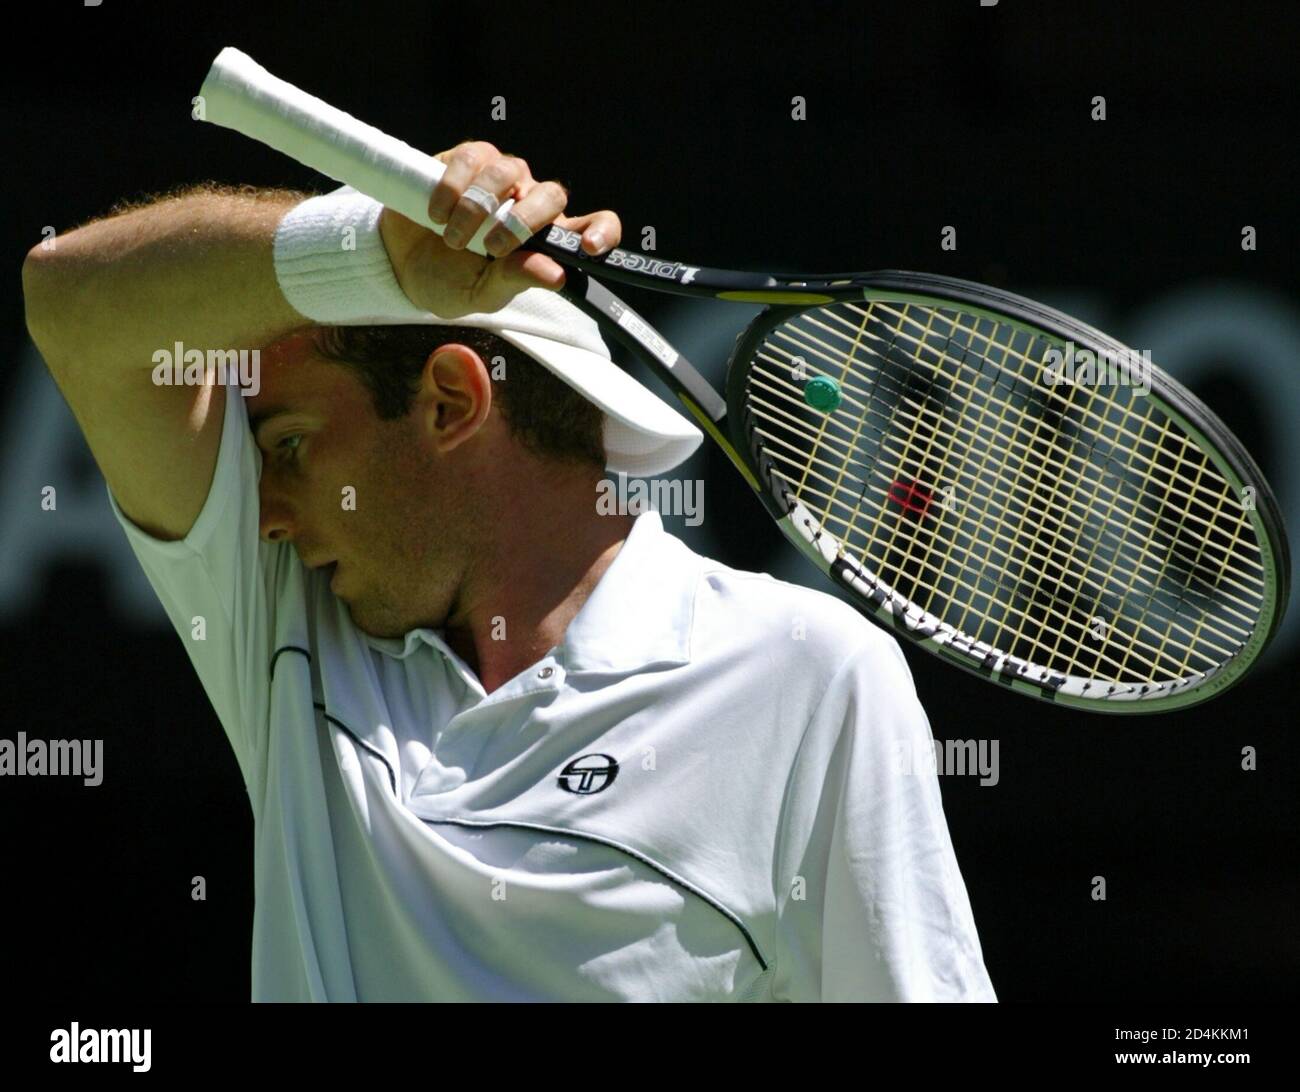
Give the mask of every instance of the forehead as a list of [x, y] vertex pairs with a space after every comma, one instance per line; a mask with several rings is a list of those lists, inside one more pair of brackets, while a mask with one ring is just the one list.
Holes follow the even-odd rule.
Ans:
[[329, 406], [337, 407], [354, 394], [358, 384], [346, 370], [318, 355], [309, 333], [300, 333], [284, 338], [260, 349], [259, 393], [246, 398], [250, 416], [277, 407], [306, 411], [317, 411]]

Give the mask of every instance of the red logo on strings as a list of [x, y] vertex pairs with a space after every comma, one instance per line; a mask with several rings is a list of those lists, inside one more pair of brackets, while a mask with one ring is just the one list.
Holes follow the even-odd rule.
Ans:
[[888, 492], [888, 499], [898, 505], [903, 513], [911, 515], [918, 519], [924, 518], [933, 500], [931, 491], [919, 483], [906, 479], [896, 479], [891, 485]]

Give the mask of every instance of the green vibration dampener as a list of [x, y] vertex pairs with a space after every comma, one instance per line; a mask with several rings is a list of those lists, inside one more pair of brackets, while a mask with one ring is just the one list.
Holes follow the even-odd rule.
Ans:
[[825, 376], [816, 376], [809, 380], [805, 386], [803, 396], [806, 403], [813, 408], [823, 412], [830, 412], [837, 408], [841, 402], [842, 398], [839, 384], [832, 378]]

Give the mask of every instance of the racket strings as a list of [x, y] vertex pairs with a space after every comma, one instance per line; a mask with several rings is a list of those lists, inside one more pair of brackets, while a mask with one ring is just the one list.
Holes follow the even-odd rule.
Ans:
[[[1161, 440], [1170, 439], [1184, 447], [1190, 446], [1190, 441], [1179, 433], [1170, 434], [1160, 431], [1157, 426], [1157, 439], [1153, 439], [1149, 434], [1138, 434], [1125, 429], [1115, 429], [1116, 439], [1130, 439], [1138, 441], [1137, 447], [1130, 447], [1130, 452], [1135, 452], [1144, 442], [1153, 449], [1153, 456], [1158, 462], [1149, 459], [1134, 469], [1153, 476], [1160, 470], [1164, 470], [1168, 476], [1168, 487], [1173, 490], [1175, 481], [1182, 481], [1181, 475], [1177, 472], [1182, 464], [1182, 458], [1160, 447]], [[821, 349], [815, 354], [832, 366], [837, 366], [846, 356], [842, 348], [821, 343]], [[1071, 401], [1055, 394], [1052, 387], [1041, 388], [1051, 397], [1055, 397], [1059, 401], [1062, 408], [1087, 409], [1072, 401], [1073, 393], [1084, 388], [1075, 385], [1072, 389]], [[930, 348], [912, 337], [912, 348], [901, 350], [908, 359], [906, 366], [910, 368], [912, 352], [919, 354], [923, 348]], [[1204, 496], [1207, 501], [1214, 501], [1218, 495], [1207, 487], [1204, 491]], [[1083, 413], [1079, 423], [1088, 428], [1091, 423], [1088, 414]], [[1086, 460], [1076, 453], [1066, 456], [1082, 462]], [[1022, 375], [1016, 375], [1014, 381], [1029, 382], [1028, 378]], [[1030, 359], [1026, 353], [1015, 354], [1021, 361]], [[957, 383], [969, 383], [958, 375], [953, 377]], [[1102, 417], [1094, 416], [1095, 421], [1105, 424]], [[1170, 460], [1175, 464], [1172, 470], [1165, 464]], [[816, 339], [808, 339], [804, 344], [805, 348], [809, 342], [818, 343]], [[1195, 517], [1194, 521], [1206, 523], [1201, 517]], [[1005, 372], [998, 376], [999, 380], [1007, 378]], [[1015, 442], [1015, 436], [1006, 437], [1011, 442]], [[1014, 327], [1003, 327], [1014, 332]], [[1262, 565], [1256, 562], [1257, 567], [1262, 569]], [[1013, 423], [1013, 430], [1019, 426]], [[880, 335], [874, 335], [878, 341]], [[1191, 500], [1191, 493], [1186, 496]], [[986, 338], [990, 344], [995, 344]]]
[[[926, 558], [916, 559], [938, 573], [951, 572], [955, 565], [959, 572], [987, 578], [991, 568], [1000, 588], [1014, 593], [1022, 584], [1014, 574], [986, 554], [964, 561], [952, 557], [953, 538], [948, 538], [948, 552], [938, 564]], [[807, 503], [808, 496], [817, 497], [827, 503], [822, 506], [821, 520], [824, 525], [839, 524], [847, 530], [853, 530], [854, 518], [839, 516], [830, 511], [830, 504], [847, 504], [833, 493], [816, 489], [805, 483], [799, 495]], [[979, 641], [993, 637], [982, 630], [995, 621], [987, 616], [976, 619], [976, 626], [970, 627], [969, 609], [954, 623], [957, 628], [969, 633]], [[1235, 645], [1249, 633], [1248, 627], [1233, 634], [1212, 625], [1212, 631], [1224, 636], [1229, 643], [1212, 645], [1216, 652], [1223, 656], [1230, 655]], [[1005, 614], [1019, 617], [1022, 621], [1015, 631], [1013, 645], [1023, 636], [1024, 623], [1033, 619], [1029, 612], [1010, 605], [1005, 608]], [[1052, 607], [1050, 597], [1041, 604], [1065, 625], [1059, 632], [1064, 633], [1065, 627], [1078, 624], [1069, 613]], [[790, 481], [798, 473], [801, 462], [798, 458], [769, 450], [768, 454], [791, 468]], [[974, 581], [957, 576], [952, 583], [968, 591], [970, 596], [989, 592]], [[1093, 581], [1085, 570], [1078, 573], [1080, 589], [1089, 584], [1101, 594], [1105, 591], [1104, 585]], [[930, 612], [937, 587], [932, 583], [925, 601], [920, 604], [925, 611]], [[1135, 637], [1135, 647], [1145, 647], [1160, 655], [1161, 648]], [[1031, 550], [1026, 552], [1026, 560], [1047, 561], [1044, 555]], [[1196, 632], [1173, 621], [1172, 627], [1192, 638]], [[785, 445], [780, 438], [760, 430], [760, 434], [780, 445]], [[938, 535], [931, 532], [930, 539], [933, 548], [938, 549]], [[1117, 670], [1123, 666], [1119, 660], [1111, 660]], [[830, 479], [818, 474], [818, 478], [831, 484]], [[884, 490], [879, 490], [879, 499], [885, 500]], [[1060, 579], [1064, 579], [1068, 572], [1062, 568]], [[1148, 664], [1154, 665], [1155, 660], [1147, 660]]]
[[[988, 586], [979, 586], [972, 580], [951, 576], [953, 558], [947, 557], [941, 564], [949, 572], [947, 593], [952, 596], [958, 589], [966, 591], [966, 602], [971, 604], [973, 610], [977, 595], [989, 596]], [[989, 640], [992, 644], [996, 639], [995, 635], [983, 632], [983, 625], [992, 623], [997, 620], [988, 616], [977, 620], [978, 624], [972, 628], [968, 615], [956, 620], [956, 627], [972, 634], [978, 640]], [[1015, 605], [1004, 607], [1004, 614], [1019, 616], [1020, 624], [1017, 628], [1018, 634], [1024, 634], [1024, 622], [1042, 622], [1041, 618], [1035, 618], [1029, 610], [1017, 611]], [[977, 566], [968, 562], [962, 567], [987, 581], [991, 560], [986, 553], [978, 557], [982, 564]], [[838, 522], [849, 532], [855, 529], [852, 517], [842, 517], [829, 513], [822, 518], [824, 523]], [[1039, 596], [1040, 602], [1046, 602], [1050, 613], [1060, 620], [1064, 627], [1078, 624], [1063, 612], [1050, 607], [1051, 599], [1042, 600]], [[1001, 581], [1004, 586], [1015, 587], [1014, 575], [1008, 572], [1005, 566], [996, 565], [997, 575], [1009, 578]], [[819, 490], [811, 490], [812, 495], [833, 499], [830, 494]], [[1140, 640], [1136, 643], [1141, 647], [1152, 648], [1150, 644]], [[930, 587], [931, 595], [936, 589], [936, 585], [932, 583]], [[1026, 655], [1025, 650], [1017, 649], [1017, 653]], [[929, 567], [935, 568], [934, 563], [927, 560]], [[796, 466], [795, 460], [787, 460]], [[863, 553], [871, 553], [876, 551], [867, 550]], [[894, 563], [896, 567], [899, 561], [895, 558]], [[1182, 629], [1175, 623], [1175, 629]], [[1112, 661], [1117, 668], [1118, 662]], [[1064, 628], [1057, 632], [1066, 632]]]
[[1004, 406], [1004, 410], [1005, 412], [1005, 408]]
[[[1045, 544], [1045, 547], [1052, 556], [1047, 558], [1038, 553], [1038, 559], [1049, 563], [1054, 560], [1058, 561], [1069, 556], [1066, 552], [1057, 545], [1055, 541], [1050, 541]], [[929, 461], [931, 457], [929, 451], [921, 456], [920, 462], [924, 463]], [[981, 512], [981, 518], [976, 522], [982, 522], [987, 524], [987, 517]], [[992, 530], [995, 537], [998, 537], [998, 530], [995, 526]], [[1108, 512], [1103, 514], [1109, 519], [1112, 514]], [[1148, 567], [1139, 562], [1139, 569]], [[1000, 479], [1001, 477], [1000, 468], [997, 473]], [[1035, 537], [1041, 539], [1041, 533]], [[1248, 621], [1248, 616], [1242, 616]], [[766, 408], [773, 409], [770, 405]], [[875, 532], [867, 532], [872, 535]], [[823, 436], [823, 441], [827, 438]], [[1114, 499], [1112, 498], [1112, 508]]]
[[[1171, 487], [1170, 483], [1175, 478], [1181, 478], [1181, 475], [1173, 475], [1160, 481], [1165, 487], [1162, 496], [1162, 504], [1166, 504], [1170, 494], [1180, 495], [1190, 503], [1194, 500], [1202, 503], [1201, 511], [1206, 512], [1212, 511], [1205, 505], [1208, 500], [1217, 498], [1214, 514], [1221, 515], [1223, 500], [1227, 497], [1226, 484], [1215, 473], [1215, 479], [1219, 487], [1214, 492], [1213, 497], [1195, 496]], [[1164, 423], [1151, 443], [1156, 452], [1163, 455], [1170, 453], [1167, 444], [1171, 437], [1185, 449], [1190, 445], [1188, 439], [1179, 432], [1171, 431], [1169, 418], [1165, 418]], [[1221, 542], [1217, 544], [1223, 550], [1225, 563], [1233, 557], [1232, 548], [1239, 540], [1239, 531], [1249, 525], [1243, 517], [1233, 520], [1236, 532], [1229, 537], [1229, 547], [1224, 548]], [[1184, 508], [1179, 523], [1185, 526], [1188, 521], [1201, 524], [1203, 529], [1211, 532], [1218, 529], [1212, 520], [1202, 516], [1192, 515], [1190, 508]], [[1196, 469], [1195, 483], [1198, 487], [1204, 470], [1210, 464], [1198, 447], [1194, 465]], [[1213, 544], [1210, 536], [1202, 533], [1199, 538], [1198, 560], [1205, 547]], [[1138, 469], [1133, 464], [1137, 452], [1136, 448], [1130, 448], [1126, 468], [1130, 470]], [[1262, 573], [1262, 564], [1257, 558], [1245, 558], [1247, 564]], [[1140, 469], [1154, 475], [1155, 466], [1148, 461]], [[1073, 386], [1071, 390], [1070, 400], [1072, 405], [1075, 394], [1079, 391], [1088, 389], [1081, 386]], [[1095, 391], [1088, 395], [1088, 409], [1098, 396]], [[1113, 454], [1106, 457], [1102, 469], [1113, 462]], [[1127, 388], [1117, 388], [1112, 400], [1122, 391], [1129, 393]], [[1149, 412], [1143, 420], [1144, 425], [1150, 422]], [[1178, 452], [1178, 459], [1184, 461], [1184, 452]], [[1104, 477], [1100, 482], [1094, 484], [1106, 485]], [[1027, 355], [1022, 353], [1019, 358], [1025, 359]], [[1067, 459], [1079, 457], [1067, 455]], [[1093, 461], [1079, 459], [1080, 462]], [[1092, 454], [1091, 444], [1088, 453]], [[1040, 418], [1038, 426], [1042, 423]]]
[[[1008, 369], [1003, 365], [997, 365], [996, 378], [1010, 378], [1010, 382], [1029, 383], [1041, 397], [1056, 401], [1062, 410], [1075, 410], [1079, 412], [1082, 425], [1091, 430], [1095, 439], [1099, 429], [1110, 425], [1115, 438], [1142, 444], [1142, 433], [1128, 431], [1129, 415], [1126, 407], [1118, 405], [1113, 399], [1132, 389], [1122, 384], [1115, 385], [1112, 401], [1103, 405], [1103, 412], [1092, 415], [1090, 405], [1080, 405], [1075, 399], [1078, 391], [1086, 388], [1082, 385], [1065, 383], [1069, 394], [1059, 394], [1055, 384], [1042, 384], [1043, 362], [1038, 355], [1023, 350], [1006, 354], [1014, 357], [1020, 368], [1008, 377]], [[1012, 350], [1012, 343], [1003, 346], [995, 340], [998, 330], [1007, 330], [1013, 340], [1018, 332], [1032, 345], [1041, 345], [1044, 353], [1051, 343], [1039, 335], [1031, 334], [1005, 323], [983, 320], [994, 328], [994, 334], [983, 333], [977, 326], [963, 326], [957, 321], [952, 321], [948, 342], [959, 332], [992, 347]], [[888, 304], [878, 303], [871, 305], [882, 313], [893, 315], [900, 321], [892, 332], [911, 341], [914, 352], [928, 347], [923, 339], [902, 334], [901, 324], [906, 321], [920, 327], [919, 320], [912, 318], [909, 309], [891, 308]], [[1192, 440], [1180, 432], [1168, 437], [1186, 448], [1201, 454]], [[938, 311], [925, 308], [930, 320], [922, 329], [929, 331]], [[869, 312], [852, 304], [853, 309], [865, 318]], [[987, 353], [977, 353], [977, 359], [988, 360]]]
[[[942, 453], [945, 461], [939, 465], [932, 465], [932, 442], [922, 454], [913, 456], [915, 468], [920, 472], [929, 472], [941, 475], [947, 470], [946, 461], [953, 452], [953, 448], [946, 448]], [[1002, 470], [1006, 462], [1005, 458], [993, 476], [998, 486], [1005, 486], [1012, 494], [1019, 490], [1028, 492], [1027, 487], [1012, 478], [1006, 477]], [[852, 450], [852, 441], [846, 441], [834, 434], [827, 432], [818, 437], [819, 445], [830, 445], [837, 443], [846, 449], [840, 452], [841, 458], [846, 458]], [[845, 390], [851, 391], [849, 400], [867, 416], [872, 412], [871, 399], [865, 400], [854, 398], [855, 388], [851, 383], [845, 382]], [[1101, 527], [1102, 533], [1114, 537], [1108, 527], [1114, 523], [1113, 510], [1116, 498], [1113, 494], [1108, 509], [1102, 515]], [[802, 408], [802, 399], [798, 398], [796, 386], [787, 382], [787, 389], [779, 394], [794, 408]], [[1227, 576], [1228, 571], [1236, 572], [1236, 568], [1230, 564], [1234, 557], [1229, 550], [1223, 553], [1223, 576]], [[1057, 506], [1065, 507], [1067, 511], [1080, 510], [1075, 514], [1086, 516], [1092, 504], [1074, 504], [1074, 506]], [[1248, 593], [1253, 590], [1252, 586], [1235, 578], [1229, 578], [1229, 583]], [[975, 473], [971, 468], [952, 468], [959, 478], [969, 475], [974, 481]], [[959, 435], [972, 435], [971, 430], [962, 428], [959, 424], [953, 430]], [[798, 417], [788, 412], [783, 414], [787, 421], [796, 422]], [[1053, 523], [1060, 524], [1060, 520], [1055, 519], [1049, 511], [1046, 518]], [[779, 408], [766, 404], [768, 411], [781, 413]], [[1244, 571], [1239, 573], [1247, 580], [1251, 580], [1252, 574]], [[1132, 517], [1139, 514], [1135, 507], [1127, 511]], [[920, 413], [924, 413], [924, 408], [917, 403], [912, 404]], [[1010, 448], [1022, 446], [1010, 440]], [[1183, 523], [1186, 524], [1187, 510], [1183, 510]], [[1062, 556], [1069, 556], [1069, 552], [1060, 549]], [[937, 434], [937, 430], [931, 430], [931, 440]], [[1001, 412], [1005, 416], [1006, 408], [1005, 404]], [[1057, 552], [1057, 547], [1052, 546], [1052, 550]], [[1131, 469], [1131, 462], [1125, 468]], [[1200, 522], [1208, 525], [1204, 520]], [[1242, 615], [1248, 619], [1249, 615]]]
[[[756, 434], [797, 497], [843, 540], [844, 548], [909, 600], [975, 639], [1062, 672], [1109, 672], [1144, 679], [1177, 678], [1221, 664], [1247, 638], [1258, 619], [1262, 590], [1257, 542], [1228, 485], [1196, 445], [1146, 399], [1141, 414], [1092, 388], [1031, 386], [1026, 369], [1039, 368], [1049, 342], [1018, 327], [947, 308], [877, 303], [834, 305], [804, 312], [770, 332], [751, 368], [749, 406]], [[820, 414], [804, 404], [791, 366], [801, 359], [840, 381], [845, 401], [835, 414]], [[959, 513], [932, 505], [934, 485], [956, 482], [968, 490]], [[913, 489], [917, 504], [899, 506], [899, 489]], [[1099, 617], [1107, 624], [1102, 636], [1089, 627]]]
[[[1212, 529], [1210, 521], [1203, 517], [1193, 515], [1189, 512], [1184, 512], [1184, 517], [1183, 524], [1187, 522], [1186, 516], [1191, 515], [1191, 522], [1195, 523], [1199, 523], [1207, 530]], [[1068, 461], [1072, 460], [1084, 464], [1088, 461], [1076, 453], [1066, 453], [1065, 457]], [[1262, 571], [1262, 564], [1254, 558], [1246, 558], [1246, 564]], [[1232, 560], [1231, 552], [1220, 543], [1219, 547], [1224, 553], [1225, 559]], [[1131, 470], [1133, 467], [1133, 460], [1135, 452], [1131, 448], [1127, 465]], [[1014, 445], [1018, 443], [1013, 435], [1008, 435], [1004, 433], [1003, 438]], [[1212, 545], [1211, 540], [1207, 537], [1201, 538], [1201, 545], [1202, 549], [1207, 545]], [[1043, 456], [1052, 454], [1049, 450], [1044, 449], [1037, 452], [1038, 456]], [[1146, 469], [1153, 472], [1155, 468], [1147, 467]], [[1038, 426], [1041, 427], [1041, 420]], [[1169, 432], [1166, 428], [1165, 433]], [[1207, 507], [1206, 512], [1210, 511]], [[1076, 390], [1081, 389], [1076, 387]]]
[[[785, 401], [791, 409], [784, 409], [770, 402], [757, 400], [765, 411], [791, 424], [798, 424], [798, 417], [790, 410], [804, 408], [795, 385], [787, 382], [783, 391], [762, 382], [763, 372], [755, 372], [755, 387]], [[948, 448], [942, 452], [943, 459], [935, 465], [932, 444], [922, 454], [911, 456], [912, 465], [917, 473], [931, 473], [937, 477], [950, 470], [960, 482], [964, 476], [976, 481], [976, 471], [968, 468], [947, 466], [954, 449]], [[814, 457], [808, 460], [808, 468], [818, 465], [834, 470], [837, 465], [848, 465], [852, 460], [852, 443], [827, 432], [818, 437], [819, 447], [828, 447], [836, 443], [843, 448], [829, 459]], [[992, 475], [997, 485], [1006, 487], [1008, 492], [1029, 491], [1019, 482], [1007, 477], [1000, 466]], [[1054, 543], [1047, 543], [1048, 552], [1066, 560], [1071, 556], [1068, 551]], [[1112, 497], [1111, 508], [1103, 513], [1103, 528], [1109, 528], [1116, 498]], [[1050, 513], [1045, 513], [1046, 520], [1059, 526], [1064, 525]], [[861, 404], [863, 416], [869, 416], [872, 411], [871, 404]], [[1240, 616], [1249, 626], [1253, 617], [1247, 612], [1241, 612]], [[792, 450], [801, 458], [804, 454], [802, 450], [790, 444]], [[1247, 591], [1251, 589], [1239, 581], [1229, 581]], [[1248, 599], [1238, 597], [1237, 602], [1248, 607]], [[776, 442], [781, 442], [779, 436], [765, 433]], [[931, 440], [938, 434], [937, 429], [930, 432]], [[1103, 535], [1115, 536], [1108, 530], [1103, 530]], [[907, 460], [907, 456], [900, 456], [900, 463]], [[1051, 561], [1051, 557], [1040, 557], [1040, 560]], [[1149, 568], [1139, 561], [1139, 568]], [[957, 433], [969, 431], [957, 428]], [[996, 534], [998, 529], [995, 525], [992, 529]]]
[[[999, 646], [996, 633], [985, 632], [985, 627], [993, 627], [1004, 618], [1018, 619], [1011, 641], [1006, 643], [1018, 654], [1030, 658], [1022, 647], [1025, 623], [1044, 624], [1043, 613], [1035, 614], [1032, 607], [1037, 606], [1062, 622], [1061, 634], [1071, 627], [1084, 628], [1074, 617], [1052, 606], [1050, 598], [1036, 603], [1031, 596], [1022, 596], [1030, 602], [1023, 608], [1010, 604], [1003, 606], [1001, 619], [986, 614], [977, 618], [974, 627], [969, 622], [976, 596], [992, 594], [986, 584], [977, 584], [977, 580], [987, 581], [992, 564], [1001, 589], [1015, 596], [1020, 588], [1019, 581], [1005, 567], [993, 565], [985, 556], [980, 561], [989, 563], [978, 565], [968, 561], [961, 565], [962, 572], [974, 574], [975, 580], [948, 575], [946, 590], [950, 596], [959, 589], [966, 592], [965, 608], [960, 619], [947, 619], [958, 629], [975, 638]], [[1161, 647], [1135, 637], [1131, 648], [1146, 648], [1155, 655], [1141, 658], [1147, 666], [1154, 667], [1163, 651]], [[1104, 651], [1099, 656], [1118, 671], [1123, 669], [1123, 662]], [[847, 529], [852, 528], [850, 519], [830, 516], [827, 523], [839, 523]], [[949, 559], [943, 570], [950, 574], [956, 561]], [[811, 494], [825, 499], [831, 495], [812, 489]], [[1233, 649], [1219, 646], [1222, 655], [1229, 655]], [[1175, 626], [1191, 636], [1193, 631]], [[937, 589], [931, 583], [930, 593]]]

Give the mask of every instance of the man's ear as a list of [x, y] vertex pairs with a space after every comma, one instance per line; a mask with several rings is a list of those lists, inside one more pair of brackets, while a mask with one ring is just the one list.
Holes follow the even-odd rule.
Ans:
[[487, 366], [477, 352], [461, 343], [449, 343], [439, 347], [428, 357], [423, 374], [418, 406], [423, 416], [422, 426], [433, 439], [438, 453], [445, 454], [473, 436], [487, 419], [492, 405], [492, 384]]

